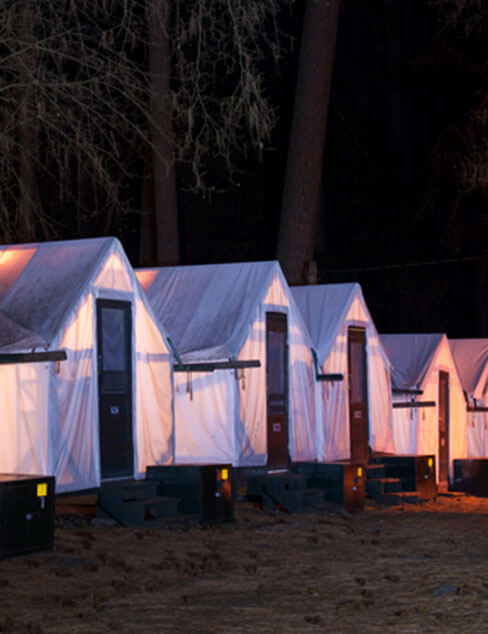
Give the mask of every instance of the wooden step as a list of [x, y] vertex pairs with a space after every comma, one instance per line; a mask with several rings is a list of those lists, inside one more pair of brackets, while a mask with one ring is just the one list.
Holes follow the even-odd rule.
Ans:
[[145, 500], [134, 500], [124, 501], [116, 505], [105, 506], [100, 504], [103, 511], [121, 524], [127, 527], [133, 527], [142, 525], [146, 520], [160, 518], [177, 514], [178, 499], [159, 496]]
[[315, 507], [318, 505], [322, 504], [325, 500], [326, 491], [323, 489], [319, 489], [313, 488], [311, 489], [307, 489], [303, 491], [302, 501], [304, 506], [311, 507]]
[[386, 478], [387, 476], [385, 465], [381, 464], [368, 464], [365, 468], [365, 472], [366, 478], [374, 478], [372, 479]]
[[169, 529], [173, 528], [178, 529], [187, 528], [201, 524], [202, 520], [199, 515], [191, 514], [182, 514], [178, 514], [155, 518], [147, 518], [139, 527], [151, 529]]
[[365, 489], [366, 495], [379, 502], [382, 502], [384, 495], [390, 493], [402, 492], [402, 483], [400, 479], [394, 478], [376, 478], [374, 479], [370, 478], [365, 480]]
[[157, 496], [157, 483], [149, 481], [141, 480], [139, 481], [127, 481], [102, 483], [100, 491], [100, 502], [102, 506], [114, 506], [126, 501], [142, 500], [155, 497]]
[[147, 520], [170, 516], [178, 514], [178, 508], [179, 498], [175, 497], [157, 495], [157, 483], [143, 480], [135, 481], [125, 481], [104, 482], [101, 487], [97, 507], [97, 518], [109, 518], [126, 527], [133, 527], [142, 525]]
[[395, 506], [400, 505], [405, 503], [412, 504], [418, 504], [418, 495], [416, 492], [402, 491], [404, 492], [389, 493], [384, 495], [382, 503], [388, 506]]
[[390, 493], [399, 492], [403, 491], [402, 480], [399, 478], [393, 478], [389, 477], [391, 478], [386, 478], [382, 479], [384, 493]]
[[157, 484], [153, 482], [145, 480], [142, 480], [123, 485], [121, 488], [122, 500], [126, 501], [137, 500], [143, 500], [157, 496]]

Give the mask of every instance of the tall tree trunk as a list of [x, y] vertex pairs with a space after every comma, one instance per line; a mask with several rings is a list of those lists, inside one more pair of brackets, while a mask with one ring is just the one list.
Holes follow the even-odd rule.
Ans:
[[315, 238], [323, 168], [323, 154], [336, 39], [340, 5], [340, 0], [307, 0], [303, 24], [293, 118], [290, 137], [277, 248], [277, 256], [290, 284], [300, 284], [306, 281], [309, 268], [314, 256]]
[[36, 218], [41, 216], [40, 201], [37, 178], [38, 146], [38, 124], [34, 90], [34, 80], [36, 64], [34, 37], [36, 20], [35, 9], [32, 2], [25, 2], [20, 5], [18, 14], [20, 39], [23, 45], [23, 53], [19, 58], [19, 82], [22, 92], [19, 104], [19, 202], [17, 220], [17, 240], [28, 242], [35, 240], [36, 236]]
[[406, 26], [409, 22], [409, 10], [411, 6], [401, 0], [386, 0], [384, 5], [387, 19], [386, 44], [387, 104], [388, 108], [385, 125], [390, 127], [389, 141], [391, 156], [391, 165], [395, 172], [394, 176], [401, 187], [408, 183], [409, 156], [410, 144], [408, 130], [408, 107], [401, 89], [402, 79], [400, 73], [407, 60], [410, 39], [409, 30]]
[[154, 186], [151, 153], [148, 149], [144, 163], [144, 172], [142, 182], [141, 211], [140, 218], [139, 245], [139, 251], [138, 266], [150, 266], [155, 264], [156, 260], [156, 243], [155, 238], [156, 232], [154, 208], [155, 210], [154, 193]]
[[150, 131], [153, 148], [152, 157], [154, 192], [155, 247], [157, 265], [168, 265], [179, 264], [180, 258], [177, 196], [173, 146], [172, 108], [170, 78], [171, 62], [169, 35], [171, 4], [168, 0], [149, 0], [147, 7], [148, 35], [149, 43], [148, 50], [151, 91], [150, 105], [151, 115]]

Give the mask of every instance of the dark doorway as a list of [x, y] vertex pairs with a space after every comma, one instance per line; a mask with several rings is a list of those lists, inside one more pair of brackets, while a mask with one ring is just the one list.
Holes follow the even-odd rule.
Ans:
[[286, 468], [289, 462], [288, 449], [288, 355], [287, 332], [287, 318], [286, 314], [270, 312], [266, 314], [266, 369], [267, 391], [267, 434], [268, 468]]
[[439, 393], [438, 406], [439, 428], [439, 483], [447, 483], [448, 479], [449, 461], [449, 372], [439, 371]]
[[366, 332], [364, 328], [356, 327], [348, 327], [348, 368], [349, 392], [350, 438], [350, 445], [351, 461], [361, 464], [367, 464], [369, 460], [369, 432], [368, 409], [368, 390], [366, 344]]
[[133, 475], [132, 403], [131, 359], [132, 355], [131, 338], [131, 303], [111, 300], [97, 300], [98, 385], [99, 389], [99, 430], [102, 479]]

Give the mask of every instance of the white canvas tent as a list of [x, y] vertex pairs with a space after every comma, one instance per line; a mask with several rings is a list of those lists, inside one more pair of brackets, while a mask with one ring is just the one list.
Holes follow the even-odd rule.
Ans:
[[483, 458], [488, 457], [488, 411], [484, 411], [488, 405], [488, 339], [477, 338], [479, 339], [448, 339], [463, 387], [466, 404], [466, 425], [467, 443], [466, 458]]
[[[452, 477], [453, 459], [466, 457], [465, 403], [463, 392], [456, 366], [445, 334], [389, 334], [380, 336], [392, 364], [392, 378], [394, 397], [393, 417], [395, 452], [400, 454], [419, 455], [435, 455], [436, 461], [437, 480], [443, 482]], [[447, 429], [445, 437], [441, 429], [440, 420], [446, 420]], [[398, 407], [409, 401], [413, 403], [414, 407]], [[428, 407], [415, 406], [416, 403], [431, 403]], [[447, 401], [445, 411], [440, 405], [443, 400]], [[446, 389], [447, 398], [443, 399], [441, 392]]]
[[365, 352], [367, 372], [363, 378], [366, 385], [367, 407], [367, 419], [363, 420], [371, 449], [376, 452], [393, 453], [391, 401], [391, 387], [388, 361], [359, 285], [355, 283], [291, 287], [293, 294], [310, 333], [317, 356], [317, 373], [324, 375], [343, 375], [343, 380], [317, 382], [316, 397], [316, 412], [318, 427], [318, 448], [319, 460], [324, 462], [351, 459], [351, 448], [350, 415], [351, 411], [349, 399], [350, 369], [348, 358], [348, 338], [352, 328], [365, 333]]
[[[315, 459], [315, 436], [313, 402], [313, 374], [309, 340], [278, 262], [254, 262], [145, 269], [136, 272], [156, 315], [167, 331], [183, 364], [210, 363], [245, 364], [249, 361], [259, 361], [260, 367], [217, 369], [213, 372], [175, 372], [175, 463], [231, 463], [238, 467], [273, 466], [281, 460], [273, 454], [276, 440], [279, 450], [287, 451], [292, 461]], [[272, 421], [268, 416], [267, 387], [272, 391], [281, 389], [270, 384], [273, 380], [281, 384], [288, 411], [287, 419]], [[288, 351], [267, 346], [267, 329], [274, 314], [285, 324]], [[284, 363], [277, 375], [272, 371], [273, 363]], [[276, 343], [280, 341], [280, 333], [270, 339]]]
[[[0, 444], [0, 473], [55, 475], [57, 493], [98, 487], [102, 479], [102, 460], [127, 477], [143, 477], [146, 465], [167, 463], [171, 460], [172, 410], [172, 358], [162, 334], [119, 241], [113, 237], [82, 240], [0, 246], [0, 353], [4, 360], [0, 367], [0, 401], [2, 409], [2, 440]], [[35, 362], [35, 351], [52, 351], [63, 350], [68, 358], [60, 362]], [[122, 449], [101, 439], [111, 435], [118, 441], [117, 433], [111, 425], [118, 425], [123, 421], [125, 435]], [[106, 420], [110, 433], [102, 437], [101, 419]], [[119, 449], [123, 466], [118, 470]], [[8, 362], [9, 354], [15, 362]]]

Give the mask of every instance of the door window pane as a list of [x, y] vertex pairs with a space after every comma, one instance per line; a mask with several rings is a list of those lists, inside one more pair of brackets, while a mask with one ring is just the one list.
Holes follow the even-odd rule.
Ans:
[[101, 325], [102, 331], [101, 342], [102, 346], [101, 373], [101, 382], [103, 393], [118, 393], [125, 392], [128, 388], [129, 379], [128, 354], [127, 348], [128, 344], [126, 328], [125, 313], [124, 309], [108, 307], [103, 306], [101, 310]]
[[268, 331], [267, 360], [267, 375], [269, 404], [271, 412], [284, 412], [286, 407], [286, 333], [280, 332]]
[[365, 369], [365, 348], [363, 343], [354, 341], [349, 341], [350, 383], [350, 398], [352, 403], [359, 403], [365, 401], [365, 388], [366, 384]]
[[126, 342], [124, 316], [124, 312], [122, 309], [102, 307], [102, 347], [103, 371], [126, 371], [127, 367], [127, 356], [125, 346]]

